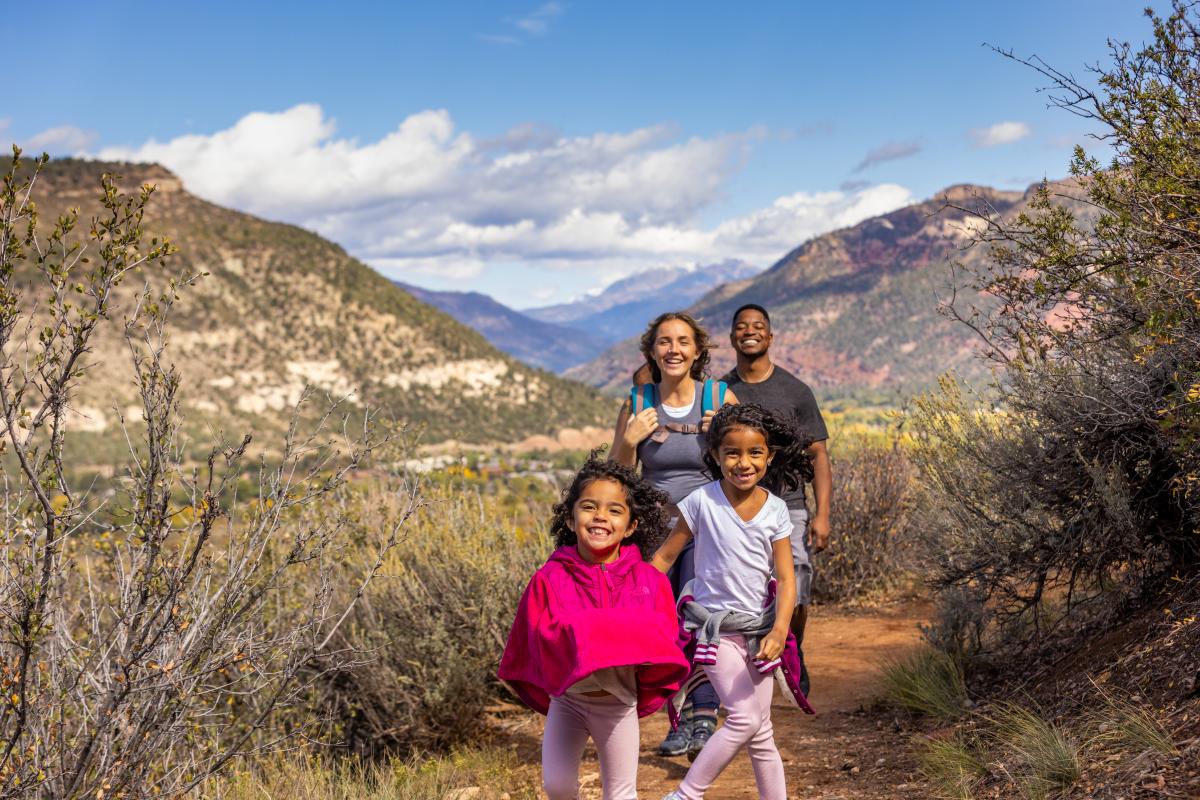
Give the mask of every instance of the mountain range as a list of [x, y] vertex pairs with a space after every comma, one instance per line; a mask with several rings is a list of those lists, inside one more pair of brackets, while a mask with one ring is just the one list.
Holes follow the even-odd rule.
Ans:
[[[976, 356], [977, 336], [966, 326], [948, 319], [938, 312], [939, 299], [948, 297], [954, 280], [953, 264], [977, 265], [989, 255], [986, 247], [971, 247], [984, 222], [972, 210], [1010, 221], [1027, 207], [1033, 190], [1010, 192], [972, 185], [955, 185], [927, 200], [806, 241], [756, 276], [715, 287], [690, 307], [717, 339], [712, 372], [719, 375], [734, 364], [727, 337], [732, 312], [743, 303], [759, 303], [771, 312], [774, 333], [773, 360], [808, 382], [823, 398], [840, 397], [886, 403], [912, 392], [930, 387], [941, 373], [952, 369], [969, 379], [984, 379], [988, 372]], [[625, 390], [630, 372], [640, 361], [636, 340], [626, 339], [592, 361], [563, 373], [613, 394]]]
[[[169, 355], [180, 371], [184, 427], [192, 436], [209, 441], [214, 430], [281, 434], [306, 384], [332, 396], [348, 396], [352, 407], [373, 407], [422, 431], [422, 441], [508, 442], [569, 428], [611, 424], [614, 405], [591, 388], [530, 366], [492, 346], [482, 335], [413, 296], [326, 239], [294, 226], [271, 222], [209, 203], [190, 194], [175, 175], [156, 165], [65, 160], [52, 161], [39, 176], [34, 192], [44, 229], [71, 206], [80, 209], [81, 231], [99, 210], [99, 176], [104, 172], [120, 173], [126, 191], [145, 183], [157, 185], [143, 224], [146, 237], [167, 235], [179, 248], [164, 275], [146, 277], [157, 281], [186, 272], [208, 273], [183, 291], [171, 318]], [[139, 415], [119, 319], [99, 330], [91, 357], [93, 364], [79, 388], [71, 419], [76, 441], [100, 462], [124, 446], [118, 422]], [[36, 272], [27, 263], [15, 278], [28, 292], [37, 293]], [[118, 302], [127, 306], [139, 287], [137, 278], [123, 284]]]
[[543, 321], [510, 308], [479, 292], [434, 291], [398, 282], [400, 287], [419, 300], [441, 310], [483, 335], [492, 345], [526, 363], [555, 372], [589, 361], [612, 345], [619, 337], [595, 334], [566, 325]]
[[648, 321], [664, 311], [685, 308], [718, 284], [751, 276], [756, 271], [742, 261], [728, 261], [694, 269], [680, 268], [652, 269], [620, 280], [582, 299], [569, 303], [517, 311], [482, 293], [470, 291], [436, 291], [396, 282], [415, 297], [445, 312], [483, 335], [496, 347], [525, 362], [558, 373], [590, 361], [624, 338], [641, 333]]
[[525, 314], [541, 321], [557, 323], [610, 338], [610, 344], [630, 336], [641, 334], [648, 322], [662, 312], [686, 308], [715, 287], [728, 282], [746, 279], [757, 273], [757, 269], [742, 261], [728, 260], [723, 262], [691, 268], [659, 268], [647, 270], [619, 280], [580, 300], [569, 303], [525, 310]]

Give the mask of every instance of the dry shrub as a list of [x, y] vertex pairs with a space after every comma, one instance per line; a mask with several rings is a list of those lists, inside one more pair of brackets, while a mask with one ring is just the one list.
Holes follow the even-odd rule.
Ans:
[[[201, 464], [189, 463], [181, 433], [179, 374], [167, 360], [167, 321], [181, 290], [201, 276], [184, 273], [173, 281], [161, 269], [175, 249], [167, 241], [145, 241], [141, 220], [154, 189], [125, 196], [112, 175], [101, 179], [102, 209], [81, 236], [74, 211], [40, 227], [31, 194], [44, 158], [26, 170], [15, 147], [11, 165], [0, 177], [0, 583], [0, 695], [0, 796], [7, 798], [177, 797], [242, 756], [288, 745], [314, 728], [301, 716], [290, 729], [275, 728], [275, 718], [303, 705], [312, 678], [355, 662], [355, 654], [329, 646], [356, 596], [335, 598], [335, 575], [364, 588], [398, 537], [405, 513], [349, 542], [341, 512], [350, 479], [388, 438], [360, 411], [314, 403], [305, 391], [278, 455], [255, 466], [246, 453], [251, 438], [216, 445]], [[141, 419], [119, 419], [128, 446], [111, 496], [72, 484], [67, 443], [77, 435], [67, 420], [81, 380], [94, 366], [95, 333], [121, 320]], [[369, 554], [364, 572], [344, 571], [342, 555], [350, 550]], [[147, 282], [140, 292], [121, 287], [138, 272]], [[238, 494], [244, 476], [254, 474], [250, 497]]]
[[913, 470], [904, 452], [896, 445], [861, 441], [843, 445], [845, 454], [837, 454], [833, 461], [832, 537], [830, 547], [816, 559], [817, 579], [813, 587], [817, 599], [823, 601], [842, 601], [894, 586], [907, 571], [910, 548], [908, 524]]
[[[528, 506], [516, 512], [506, 511], [501, 498], [483, 494], [468, 484], [424, 486], [426, 504], [410, 522], [406, 538], [384, 564], [383, 577], [368, 589], [340, 633], [343, 648], [371, 653], [371, 661], [337, 673], [322, 685], [320, 702], [335, 722], [337, 738], [358, 754], [444, 752], [453, 745], [479, 738], [485, 707], [504, 694], [494, 675], [524, 585], [552, 550], [542, 521], [549, 518], [549, 497], [526, 499]], [[364, 490], [359, 501], [360, 524], [364, 532], [383, 526], [405, 506], [403, 497], [389, 496], [384, 486]]]
[[960, 664], [968, 666], [982, 653], [987, 629], [987, 611], [985, 602], [979, 593], [969, 586], [950, 586], [941, 589], [938, 593], [931, 621], [919, 626], [924, 639], [934, 648], [946, 652]]
[[1030, 650], [1113, 623], [1175, 575], [1195, 574], [1200, 557], [1200, 278], [1200, 141], [1193, 119], [1200, 104], [1200, 5], [1176, 0], [1165, 18], [1151, 13], [1154, 37], [1139, 48], [1110, 41], [1111, 59], [1084, 83], [1036, 58], [1023, 62], [1047, 81], [1052, 103], [1094, 123], [1105, 153], [1098, 159], [1076, 147], [1069, 182], [1044, 184], [1030, 194], [1025, 211], [1010, 220], [983, 204], [974, 210], [980, 230], [975, 252], [986, 249], [986, 257], [965, 261], [962, 279], [943, 309], [978, 333], [997, 372], [989, 394], [972, 398], [950, 381], [919, 403], [910, 427], [922, 443], [915, 451], [924, 499], [918, 530], [931, 535], [934, 586], [968, 588], [986, 599], [989, 621], [1007, 644]]

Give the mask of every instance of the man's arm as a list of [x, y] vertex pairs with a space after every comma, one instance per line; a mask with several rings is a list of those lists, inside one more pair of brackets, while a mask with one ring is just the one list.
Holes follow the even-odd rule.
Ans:
[[830, 510], [832, 491], [832, 471], [825, 440], [814, 442], [807, 450], [812, 459], [814, 473], [812, 482], [815, 504], [812, 516], [809, 521], [807, 535], [813, 552], [821, 552], [827, 547], [830, 535]]

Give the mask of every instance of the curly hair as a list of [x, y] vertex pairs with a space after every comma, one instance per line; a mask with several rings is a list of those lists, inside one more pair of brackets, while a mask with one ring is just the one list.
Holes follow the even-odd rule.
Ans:
[[706, 469], [715, 481], [722, 477], [716, 450], [726, 434], [734, 428], [747, 428], [759, 431], [764, 437], [773, 457], [762, 484], [770, 491], [778, 495], [796, 490], [813, 477], [812, 459], [807, 451], [813, 440], [803, 433], [797, 416], [785, 418], [756, 404], [748, 403], [723, 406], [712, 419], [707, 435], [708, 448], [704, 454]]
[[613, 480], [624, 487], [630, 511], [630, 523], [637, 522], [636, 530], [624, 542], [638, 548], [644, 559], [650, 557], [669, 532], [669, 516], [666, 509], [670, 497], [642, 479], [632, 468], [611, 460], [599, 458], [599, 450], [593, 450], [562, 496], [562, 501], [554, 505], [551, 531], [557, 547], [576, 545], [577, 537], [570, 527], [575, 505], [585, 488], [595, 480]]
[[673, 320], [683, 321], [692, 328], [698, 355], [690, 368], [690, 375], [695, 380], [702, 380], [707, 376], [712, 344], [707, 332], [690, 313], [679, 311], [662, 313], [650, 322], [640, 341], [640, 349], [651, 372], [655, 384], [659, 383], [662, 379], [661, 373], [653, 357], [654, 345], [658, 333], [658, 329], [663, 323]]

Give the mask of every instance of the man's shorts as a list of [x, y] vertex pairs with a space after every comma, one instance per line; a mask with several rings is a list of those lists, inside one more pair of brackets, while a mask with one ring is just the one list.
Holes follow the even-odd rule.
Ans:
[[808, 519], [808, 512], [804, 509], [789, 509], [789, 516], [793, 526], [791, 541], [796, 580], [796, 599], [797, 605], [809, 605], [811, 598], [812, 584], [814, 573], [812, 565], [812, 555], [807, 535]]

